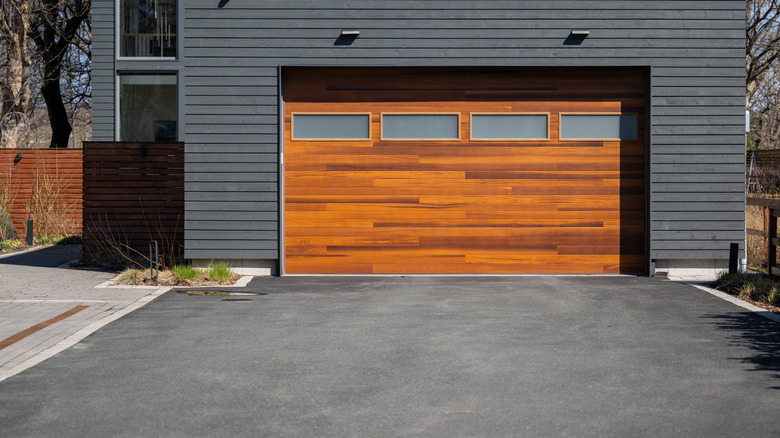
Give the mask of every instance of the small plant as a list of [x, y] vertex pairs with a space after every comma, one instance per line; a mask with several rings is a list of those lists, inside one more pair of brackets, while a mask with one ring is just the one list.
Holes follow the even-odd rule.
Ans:
[[72, 236], [61, 237], [55, 240], [56, 245], [78, 245], [83, 243], [83, 241], [81, 237], [77, 235], [70, 235]]
[[11, 239], [13, 240], [7, 240], [0, 242], [0, 247], [4, 250], [14, 250], [22, 246], [22, 242], [20, 240], [16, 239]]
[[180, 264], [170, 268], [175, 277], [179, 280], [192, 280], [197, 278], [200, 276], [200, 272], [196, 269], [189, 265]]
[[773, 279], [762, 274], [756, 274], [738, 273], [730, 274], [724, 271], [718, 277], [710, 286], [739, 297], [739, 298], [753, 301], [760, 304], [775, 306], [780, 305], [780, 284]]
[[54, 239], [50, 237], [42, 236], [42, 237], [38, 239], [38, 243], [44, 245], [52, 244], [54, 243]]
[[125, 285], [132, 285], [141, 283], [144, 277], [144, 272], [139, 269], [129, 268], [120, 273], [116, 281], [116, 284]]
[[770, 305], [779, 306], [780, 306], [780, 286], [775, 286], [774, 285], [767, 296], [767, 299]]
[[230, 279], [234, 274], [230, 265], [224, 261], [220, 261], [215, 263], [213, 262], [209, 265], [207, 275], [210, 280], [219, 281], [224, 281]]

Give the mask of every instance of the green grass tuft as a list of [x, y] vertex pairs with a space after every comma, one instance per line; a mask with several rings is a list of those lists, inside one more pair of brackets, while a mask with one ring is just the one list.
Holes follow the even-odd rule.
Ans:
[[196, 269], [189, 265], [179, 264], [181, 265], [176, 265], [170, 269], [175, 277], [179, 280], [192, 280], [197, 278], [200, 276], [200, 272]]
[[208, 278], [215, 281], [224, 281], [229, 279], [233, 276], [233, 272], [231, 266], [227, 263], [223, 261], [220, 261], [216, 263], [212, 262], [209, 267], [207, 273]]
[[142, 282], [144, 275], [144, 271], [137, 269], [129, 268], [120, 273], [116, 281], [116, 284], [125, 285], [133, 285], [138, 284]]
[[11, 239], [13, 240], [6, 240], [2, 242], [0, 242], [0, 247], [4, 250], [13, 250], [22, 245], [22, 244], [21, 240], [15, 239]]
[[780, 305], [780, 283], [762, 274], [735, 273], [731, 274], [723, 271], [718, 277], [710, 286], [744, 299], [748, 299], [760, 303], [767, 304], [776, 306]]

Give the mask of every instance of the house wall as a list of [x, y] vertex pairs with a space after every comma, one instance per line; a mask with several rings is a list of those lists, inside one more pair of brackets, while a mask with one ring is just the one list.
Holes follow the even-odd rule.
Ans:
[[[649, 258], [651, 266], [690, 266], [696, 270], [725, 265], [730, 242], [738, 242], [744, 252], [744, 45], [745, 1], [502, 1], [418, 0], [414, 1], [190, 0], [180, 2], [180, 58], [176, 61], [114, 61], [114, 0], [93, 1], [94, 46], [93, 51], [93, 136], [96, 141], [114, 140], [115, 72], [171, 70], [179, 72], [180, 140], [186, 142], [185, 257], [196, 259], [278, 260], [279, 256], [279, 66], [452, 66], [583, 67], [630, 66], [649, 67], [650, 138], [648, 144], [649, 188]], [[361, 29], [361, 37], [348, 46], [336, 41], [341, 29]], [[590, 37], [578, 46], [566, 38], [573, 28], [590, 29]]]

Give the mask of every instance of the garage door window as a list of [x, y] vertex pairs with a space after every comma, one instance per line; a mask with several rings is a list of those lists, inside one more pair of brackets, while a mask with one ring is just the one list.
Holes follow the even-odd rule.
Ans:
[[381, 134], [382, 140], [460, 140], [460, 113], [420, 114], [391, 114], [383, 113], [381, 116], [382, 123]]
[[370, 113], [350, 114], [309, 114], [293, 113], [292, 118], [292, 140], [311, 140], [326, 141], [330, 140], [363, 141], [370, 140]]
[[495, 141], [510, 140], [514, 141], [549, 140], [548, 131], [548, 114], [490, 113], [471, 113], [471, 140]]
[[568, 114], [560, 113], [560, 140], [633, 140], [637, 139], [637, 116], [634, 114]]

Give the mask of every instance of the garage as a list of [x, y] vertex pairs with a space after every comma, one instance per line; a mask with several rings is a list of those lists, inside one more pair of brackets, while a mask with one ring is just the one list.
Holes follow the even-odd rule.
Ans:
[[283, 70], [284, 153], [283, 158], [283, 271], [288, 274], [501, 274], [524, 273], [646, 273], [646, 131], [645, 104], [647, 73], [645, 69], [472, 69], [287, 68]]

